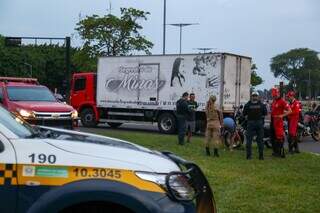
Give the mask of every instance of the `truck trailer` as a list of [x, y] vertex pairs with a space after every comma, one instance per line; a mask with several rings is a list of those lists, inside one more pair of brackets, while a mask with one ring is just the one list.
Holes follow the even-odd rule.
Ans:
[[78, 110], [83, 126], [94, 127], [99, 123], [107, 123], [112, 127], [117, 127], [124, 123], [157, 123], [160, 131], [164, 133], [172, 133], [176, 131], [176, 102], [184, 92], [195, 93], [198, 105], [196, 116], [197, 129], [202, 129], [206, 122], [205, 109], [206, 103], [210, 95], [215, 95], [217, 99], [217, 106], [226, 114], [233, 113], [235, 108], [249, 100], [250, 94], [251, 58], [228, 53], [210, 53], [204, 54], [160, 55], [99, 57], [97, 73], [92, 72], [78, 73], [73, 74], [70, 101], [71, 105]]

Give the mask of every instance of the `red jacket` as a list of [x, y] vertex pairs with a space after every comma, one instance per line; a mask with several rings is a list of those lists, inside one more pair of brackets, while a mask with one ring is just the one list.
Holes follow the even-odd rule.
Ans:
[[302, 109], [301, 110], [301, 105], [299, 101], [295, 99], [291, 104], [290, 102], [290, 106], [292, 113], [288, 115], [288, 118], [291, 119], [296, 118], [294, 119], [299, 119], [299, 116]]
[[277, 99], [272, 102], [271, 109], [271, 115], [272, 117], [284, 114], [284, 111], [288, 111], [290, 108], [289, 104], [284, 100], [285, 99], [280, 98], [278, 99]]

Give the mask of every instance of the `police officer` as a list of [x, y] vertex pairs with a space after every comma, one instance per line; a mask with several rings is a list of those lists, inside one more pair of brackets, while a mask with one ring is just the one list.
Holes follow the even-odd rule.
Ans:
[[246, 117], [247, 121], [247, 133], [246, 135], [247, 139], [246, 144], [247, 160], [252, 159], [252, 141], [254, 136], [257, 135], [256, 139], [258, 147], [259, 155], [259, 159], [262, 160], [264, 159], [263, 152], [264, 146], [263, 142], [264, 128], [264, 119], [267, 114], [267, 109], [265, 105], [259, 100], [259, 94], [256, 92], [252, 92], [251, 96], [251, 100], [246, 104], [243, 111], [243, 115]]
[[182, 96], [176, 103], [177, 118], [178, 124], [178, 139], [179, 145], [184, 145], [184, 140], [186, 133], [186, 120], [190, 113], [190, 110], [188, 106], [188, 97], [189, 95], [186, 91]]
[[273, 138], [274, 136], [273, 145], [273, 155], [276, 157], [280, 157], [285, 158], [284, 145], [285, 136], [283, 118], [290, 114], [291, 110], [289, 104], [281, 97], [279, 89], [275, 88], [274, 87], [271, 91], [273, 100], [271, 107], [271, 123], [272, 129], [271, 127]]
[[295, 94], [293, 91], [289, 91], [287, 94], [287, 99], [288, 97], [290, 107], [292, 112], [288, 115], [288, 129], [289, 135], [288, 139], [289, 153], [292, 154], [295, 152], [295, 153], [299, 153], [298, 143], [297, 132], [299, 119], [301, 111], [301, 105], [299, 101], [295, 99]]

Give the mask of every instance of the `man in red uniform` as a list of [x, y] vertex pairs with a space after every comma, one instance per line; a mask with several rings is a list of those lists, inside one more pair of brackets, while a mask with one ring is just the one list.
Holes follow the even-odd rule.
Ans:
[[287, 115], [291, 113], [291, 110], [289, 105], [282, 97], [281, 99], [280, 91], [276, 88], [272, 88], [272, 93], [273, 101], [271, 107], [271, 120], [274, 133], [274, 142], [273, 147], [274, 151], [274, 155], [278, 157], [280, 156], [283, 158], [285, 157], [284, 146], [283, 147], [285, 136], [283, 118], [287, 116]]
[[289, 153], [293, 154], [293, 150], [295, 153], [299, 153], [298, 144], [297, 132], [298, 128], [298, 124], [301, 111], [301, 105], [299, 101], [295, 99], [295, 94], [293, 91], [289, 91], [287, 95], [287, 97], [289, 101], [290, 107], [292, 112], [288, 115], [288, 123], [289, 135], [288, 139], [289, 149]]

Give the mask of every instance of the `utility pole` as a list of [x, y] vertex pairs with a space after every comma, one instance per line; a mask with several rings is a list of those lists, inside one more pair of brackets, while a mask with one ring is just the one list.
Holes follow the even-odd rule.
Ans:
[[164, 0], [164, 7], [163, 11], [164, 9], [163, 20], [163, 55], [165, 55], [166, 49], [166, 0]]

